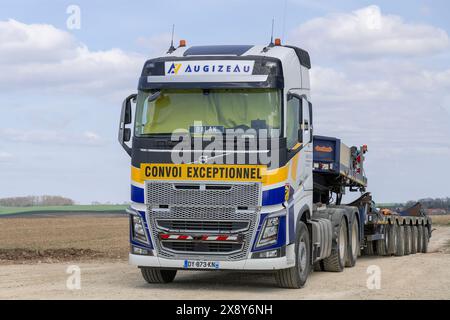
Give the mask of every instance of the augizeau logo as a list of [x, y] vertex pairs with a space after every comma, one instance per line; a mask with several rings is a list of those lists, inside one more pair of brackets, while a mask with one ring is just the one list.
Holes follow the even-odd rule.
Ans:
[[253, 71], [254, 61], [197, 61], [195, 62], [182, 62], [178, 63], [174, 62], [166, 62], [165, 65], [167, 75], [178, 75], [182, 74], [186, 75], [197, 74], [224, 74], [251, 75]]
[[172, 64], [169, 69], [168, 72], [168, 74], [178, 74], [180, 67], [181, 69], [182, 64], [180, 63], [174, 64], [176, 63], [172, 63]]

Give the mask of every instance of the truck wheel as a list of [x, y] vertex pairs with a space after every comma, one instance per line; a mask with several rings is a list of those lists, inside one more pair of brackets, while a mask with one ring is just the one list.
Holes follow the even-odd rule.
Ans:
[[347, 254], [348, 245], [347, 232], [347, 228], [346, 219], [342, 218], [339, 225], [338, 229], [338, 233], [336, 241], [336, 246], [333, 250], [331, 256], [324, 259], [324, 270], [334, 272], [342, 272], [345, 266], [345, 262]]
[[375, 254], [374, 245], [375, 245], [373, 241], [368, 241], [366, 246], [364, 247], [363, 252], [365, 256], [370, 256]]
[[417, 245], [418, 231], [417, 226], [411, 226], [411, 254], [416, 254], [417, 252]]
[[176, 275], [177, 271], [178, 270], [168, 270], [155, 268], [147, 267], [140, 267], [143, 278], [149, 283], [169, 283], [173, 281]]
[[391, 255], [395, 254], [397, 246], [398, 226], [394, 220], [394, 223], [389, 225], [388, 232], [389, 236], [388, 249], [388, 254]]
[[359, 226], [358, 221], [355, 216], [350, 227], [350, 238], [348, 242], [347, 255], [346, 261], [345, 263], [345, 267], [354, 267], [356, 264], [356, 262], [360, 245], [359, 236]]
[[395, 255], [398, 256], [403, 256], [405, 252], [405, 230], [403, 225], [399, 226], [397, 226], [397, 243]]
[[422, 252], [423, 242], [423, 229], [422, 225], [419, 225], [417, 226], [418, 230], [416, 241], [417, 245], [417, 252], [420, 253]]
[[323, 263], [322, 261], [318, 261], [314, 263], [313, 266], [313, 270], [317, 272], [323, 271]]
[[428, 252], [429, 234], [427, 226], [422, 226], [423, 230], [423, 234], [422, 241], [423, 239], [422, 248], [421, 252], [423, 253], [427, 253]]
[[310, 239], [309, 232], [304, 222], [298, 221], [298, 228], [296, 244], [296, 262], [294, 267], [285, 269], [278, 270], [275, 275], [276, 280], [279, 286], [283, 288], [299, 288], [303, 287], [306, 281], [311, 270], [311, 258], [310, 254], [311, 252]]
[[411, 252], [411, 246], [412, 240], [411, 227], [410, 225], [406, 225], [404, 226], [405, 234], [405, 252], [404, 250], [405, 255], [409, 255]]
[[375, 243], [376, 245], [376, 253], [380, 256], [384, 256], [388, 255], [389, 243], [389, 227], [387, 224], [383, 231], [384, 239], [377, 240]]

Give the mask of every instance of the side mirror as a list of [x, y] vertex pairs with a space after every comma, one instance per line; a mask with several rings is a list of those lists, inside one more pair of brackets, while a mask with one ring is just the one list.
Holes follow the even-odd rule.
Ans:
[[136, 99], [137, 95], [136, 94], [132, 94], [123, 101], [120, 121], [119, 128], [118, 138], [119, 142], [127, 153], [131, 156], [132, 149], [125, 143], [131, 140], [131, 129], [126, 127], [127, 125], [131, 124], [132, 120], [132, 113], [131, 102]]
[[124, 124], [130, 124], [132, 121], [132, 113], [131, 104], [131, 100], [128, 100], [125, 105], [124, 116]]
[[303, 131], [301, 127], [298, 131], [298, 141], [301, 143], [303, 143]]
[[131, 137], [131, 129], [129, 128], [125, 128], [124, 131], [124, 138], [123, 136], [124, 142], [126, 142], [130, 141]]

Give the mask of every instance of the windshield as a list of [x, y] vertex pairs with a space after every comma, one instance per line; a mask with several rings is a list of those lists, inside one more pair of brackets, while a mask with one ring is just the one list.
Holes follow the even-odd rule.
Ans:
[[[160, 134], [171, 134], [178, 129], [183, 129], [191, 133], [218, 132], [223, 132], [227, 129], [267, 129], [270, 136], [277, 136], [281, 127], [281, 91], [277, 89], [191, 89], [184, 90], [176, 89], [166, 89], [155, 95], [156, 91], [148, 92], [140, 91], [138, 95], [137, 106], [135, 132], [137, 136]], [[149, 97], [154, 97], [154, 101], [150, 101]]]

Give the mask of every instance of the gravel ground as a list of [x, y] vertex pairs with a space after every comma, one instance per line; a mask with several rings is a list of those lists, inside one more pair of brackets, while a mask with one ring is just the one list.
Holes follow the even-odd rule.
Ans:
[[[450, 237], [450, 227], [438, 226], [431, 239], [430, 253], [398, 257], [361, 257], [354, 268], [348, 268], [342, 273], [314, 272], [310, 277], [305, 288], [298, 290], [278, 289], [271, 274], [218, 271], [193, 272], [183, 271], [179, 272], [174, 283], [163, 285], [150, 285], [144, 282], [137, 267], [128, 265], [126, 261], [127, 243], [127, 218], [65, 217], [63, 218], [15, 219], [0, 219], [0, 241], [2, 250], [33, 247], [33, 250], [74, 249], [93, 250], [93, 256], [53, 257], [52, 263], [47, 263], [40, 260], [23, 258], [2, 261], [0, 267], [0, 299], [389, 299], [450, 299], [450, 252], [448, 248]], [[68, 267], [75, 264], [81, 268], [81, 290], [67, 290], [66, 283], [69, 276], [66, 272]], [[380, 289], [367, 289], [368, 269], [378, 267], [381, 273]], [[9, 224], [12, 220], [16, 221], [14, 226]]]

